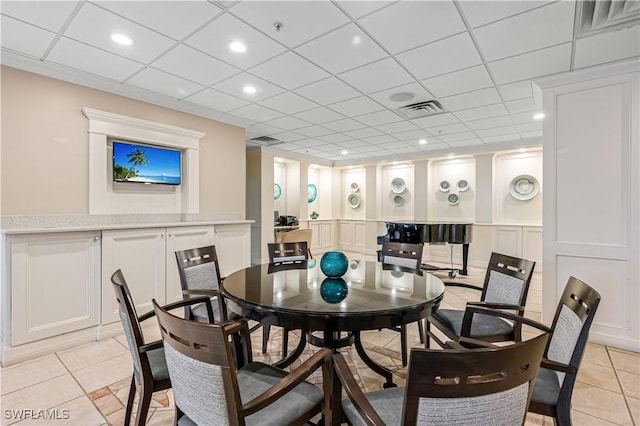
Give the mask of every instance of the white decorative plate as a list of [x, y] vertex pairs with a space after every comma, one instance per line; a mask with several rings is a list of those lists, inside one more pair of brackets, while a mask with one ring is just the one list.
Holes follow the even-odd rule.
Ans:
[[274, 183], [274, 200], [276, 200], [280, 198], [282, 194], [282, 191], [280, 185], [276, 183]]
[[355, 193], [359, 191], [359, 186], [356, 182], [352, 182], [350, 186], [352, 192]]
[[318, 190], [315, 184], [308, 184], [308, 203], [311, 203], [315, 201], [317, 196]]
[[453, 206], [459, 204], [459, 198], [457, 194], [452, 193], [447, 197], [448, 203]]
[[539, 190], [539, 183], [536, 178], [530, 175], [519, 175], [512, 179], [510, 183], [510, 193], [515, 199], [522, 200], [529, 200], [533, 198], [538, 194]]
[[404, 198], [400, 195], [395, 195], [393, 199], [393, 203], [397, 206], [402, 206], [404, 203]]
[[356, 208], [360, 205], [360, 199], [358, 195], [356, 194], [352, 194], [348, 196], [348, 203], [350, 207], [355, 209]]
[[468, 190], [469, 189], [469, 185], [467, 181], [463, 179], [462, 179], [457, 182], [457, 187], [459, 191], [463, 192]]
[[439, 187], [440, 191], [445, 192], [449, 192], [451, 186], [449, 182], [445, 180], [444, 180], [440, 182]]
[[395, 177], [391, 182], [391, 188], [394, 193], [398, 194], [403, 193], [406, 189], [406, 185], [405, 181], [401, 178], [399, 177]]

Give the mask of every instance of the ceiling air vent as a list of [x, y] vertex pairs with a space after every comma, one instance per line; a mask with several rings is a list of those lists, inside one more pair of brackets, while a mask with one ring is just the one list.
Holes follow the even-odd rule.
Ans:
[[402, 116], [408, 119], [413, 119], [445, 113], [446, 112], [443, 108], [439, 101], [435, 100], [429, 100], [431, 101], [426, 101], [412, 104], [400, 107], [396, 111]]
[[262, 136], [254, 138], [248, 140], [248, 142], [258, 146], [271, 146], [280, 144], [284, 143], [283, 141], [267, 136]]
[[615, 1], [595, 0], [587, 0], [589, 1], [578, 2], [580, 21], [578, 31], [578, 37], [593, 35], [598, 33], [616, 30], [638, 24], [640, 17], [640, 3], [636, 0], [619, 0]]

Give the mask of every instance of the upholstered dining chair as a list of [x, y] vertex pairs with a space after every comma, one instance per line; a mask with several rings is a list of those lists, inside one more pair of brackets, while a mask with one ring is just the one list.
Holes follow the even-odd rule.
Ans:
[[351, 425], [452, 425], [515, 425], [524, 423], [536, 373], [548, 338], [548, 334], [541, 334], [535, 338], [503, 347], [472, 349], [454, 349], [436, 350], [412, 348], [405, 387], [390, 388], [364, 394], [354, 378], [342, 354], [334, 354], [334, 367], [335, 375], [332, 392], [339, 395], [343, 386], [347, 396], [342, 402], [343, 415]]
[[303, 229], [299, 229], [283, 233], [280, 242], [284, 243], [297, 242], [306, 242], [307, 246], [308, 258], [312, 259], [313, 257], [311, 252], [312, 238], [312, 229], [308, 228]]
[[172, 381], [176, 410], [176, 424], [181, 425], [301, 425], [319, 413], [329, 415], [330, 389], [324, 390], [304, 380], [321, 367], [324, 383], [330, 383], [331, 377], [330, 373], [331, 351], [325, 348], [321, 349], [290, 373], [260, 362], [252, 362], [251, 340], [246, 320], [212, 324], [190, 321], [173, 315], [153, 301], [163, 340], [169, 374]]
[[[559, 301], [552, 324], [548, 327], [530, 319], [494, 309], [477, 306], [471, 307], [474, 313], [484, 313], [534, 327], [551, 335], [543, 356], [541, 367], [537, 375], [529, 409], [531, 412], [553, 417], [557, 425], [571, 425], [571, 402], [573, 389], [586, 345], [589, 331], [598, 307], [601, 297], [597, 291], [582, 281], [574, 277], [570, 277]], [[460, 343], [476, 347], [480, 345], [476, 340], [462, 338]]]
[[474, 315], [468, 308], [472, 306], [480, 306], [511, 310], [523, 316], [530, 283], [535, 266], [535, 262], [497, 253], [492, 253], [487, 268], [483, 287], [459, 282], [449, 281], [444, 282], [446, 286], [456, 286], [469, 288], [481, 292], [480, 302], [468, 302], [465, 310], [445, 309], [437, 308], [427, 318], [426, 330], [427, 348], [430, 337], [443, 348], [444, 342], [434, 334], [431, 328], [432, 325], [445, 335], [448, 340], [457, 341], [461, 336], [470, 337], [488, 342], [521, 341], [521, 324], [517, 322], [515, 324], [493, 316], [481, 315]]
[[[404, 269], [419, 271], [422, 262], [423, 244], [416, 244], [393, 242], [384, 242], [380, 254], [380, 259], [383, 264], [400, 266]], [[401, 341], [401, 356], [403, 366], [407, 366], [408, 352], [407, 327], [406, 323], [400, 326], [389, 329], [400, 333]], [[421, 343], [424, 343], [424, 329], [421, 321], [417, 321], [418, 329]]]
[[[133, 371], [125, 413], [124, 424], [129, 425], [135, 398], [137, 390], [138, 404], [135, 425], [145, 425], [148, 411], [153, 392], [171, 388], [162, 341], [145, 343], [141, 325], [142, 322], [155, 316], [155, 311], [150, 311], [138, 317], [127, 283], [122, 272], [119, 268], [112, 276], [111, 280], [118, 305], [119, 314], [133, 362]], [[182, 301], [175, 307], [180, 307], [190, 304], [200, 303], [206, 306], [205, 312], [214, 315], [208, 298], [202, 297]]]

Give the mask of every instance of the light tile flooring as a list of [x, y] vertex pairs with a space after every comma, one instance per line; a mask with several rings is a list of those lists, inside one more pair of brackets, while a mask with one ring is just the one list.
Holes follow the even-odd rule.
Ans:
[[[122, 425], [126, 400], [132, 371], [131, 360], [123, 336], [103, 340], [0, 369], [1, 425]], [[640, 354], [589, 343], [581, 368], [573, 396], [573, 421], [575, 425], [640, 425]], [[399, 349], [400, 342], [399, 333], [387, 330], [364, 332], [363, 340], [370, 356], [379, 363], [392, 369], [399, 384], [403, 383], [406, 371], [401, 365]], [[171, 390], [154, 394], [147, 424], [152, 426], [173, 424], [174, 412], [172, 394]], [[379, 389], [383, 380], [365, 366], [354, 351], [350, 348], [343, 352], [357, 373], [357, 379], [366, 390]], [[281, 336], [277, 328], [273, 328], [267, 355], [260, 354], [260, 332], [252, 335], [254, 359], [269, 362], [277, 360], [280, 349]], [[442, 305], [444, 307], [463, 308], [466, 300], [477, 300], [478, 295], [471, 290], [449, 287]], [[540, 319], [541, 295], [541, 274], [535, 274], [530, 290], [527, 315], [534, 319]], [[527, 418], [526, 425], [553, 425], [552, 419], [530, 414]], [[481, 283], [485, 270], [471, 268], [469, 279]], [[411, 345], [420, 346], [416, 328], [413, 324], [409, 329]], [[157, 327], [152, 323], [145, 331], [148, 340], [158, 337]], [[308, 346], [301, 359], [307, 358], [314, 348]], [[42, 419], [44, 413], [43, 409], [56, 419]], [[317, 383], [322, 382], [319, 372], [311, 380]], [[296, 338], [290, 338], [290, 346], [295, 348]], [[36, 418], [27, 419], [26, 414]]]

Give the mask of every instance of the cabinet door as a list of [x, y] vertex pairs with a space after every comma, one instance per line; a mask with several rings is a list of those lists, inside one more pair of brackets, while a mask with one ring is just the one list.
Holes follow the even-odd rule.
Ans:
[[98, 232], [71, 232], [59, 233], [13, 236], [11, 246], [11, 280], [12, 284], [11, 305], [11, 345], [17, 345], [97, 325], [100, 320], [100, 240]]
[[225, 277], [237, 270], [250, 266], [250, 254], [251, 244], [250, 225], [215, 225], [215, 242], [221, 276]]
[[138, 315], [153, 309], [151, 301], [154, 297], [159, 304], [165, 304], [165, 267], [166, 261], [165, 232], [164, 228], [107, 231], [103, 231], [102, 255], [103, 311], [102, 320], [103, 324], [119, 321], [116, 303], [110, 277], [117, 269], [121, 269], [129, 287]]
[[188, 227], [175, 227], [167, 229], [166, 252], [166, 302], [170, 303], [174, 301], [182, 299], [182, 294], [175, 254], [176, 251], [208, 246], [215, 244], [214, 231], [213, 226], [190, 226]]
[[353, 233], [353, 223], [349, 221], [339, 221], [339, 226], [338, 230], [339, 238], [339, 245], [341, 250], [347, 250], [352, 247], [354, 242]]

